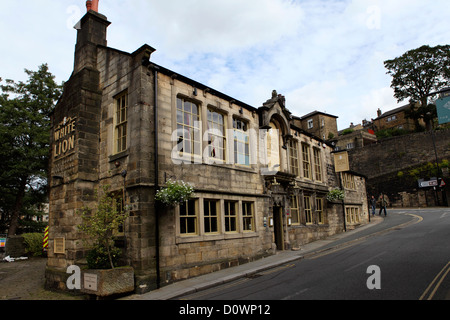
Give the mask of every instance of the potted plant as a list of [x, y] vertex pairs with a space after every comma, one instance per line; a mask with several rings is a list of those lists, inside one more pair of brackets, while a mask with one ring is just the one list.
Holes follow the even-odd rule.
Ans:
[[120, 204], [122, 200], [115, 197], [109, 193], [109, 186], [103, 186], [101, 196], [96, 190], [96, 196], [97, 204], [94, 208], [84, 207], [81, 210], [82, 224], [78, 225], [79, 230], [85, 233], [88, 237], [84, 242], [91, 248], [86, 257], [88, 266], [88, 270], [83, 270], [82, 275], [82, 292], [103, 297], [130, 292], [134, 290], [134, 271], [132, 267], [122, 267], [118, 268], [118, 264], [121, 250], [114, 246], [114, 233], [125, 221], [128, 216], [128, 212]]
[[166, 206], [171, 207], [175, 206], [188, 200], [191, 198], [194, 192], [194, 189], [192, 185], [183, 181], [173, 181], [169, 179], [166, 184], [168, 186], [157, 191], [155, 198]]

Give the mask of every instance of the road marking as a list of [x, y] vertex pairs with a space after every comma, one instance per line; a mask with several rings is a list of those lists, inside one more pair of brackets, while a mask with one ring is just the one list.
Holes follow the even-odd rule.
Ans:
[[411, 225], [414, 225], [420, 223], [424, 220], [421, 216], [410, 213], [406, 213], [403, 215], [408, 215], [418, 220], [414, 221], [409, 221], [405, 223], [380, 231], [374, 233], [345, 243], [336, 247], [332, 247], [324, 250], [320, 250], [316, 252], [308, 253], [304, 255], [304, 258], [310, 260], [314, 260], [327, 255], [349, 248], [358, 244], [364, 242], [369, 238], [394, 231], [396, 229], [401, 229]]
[[305, 292], [309, 290], [309, 288], [305, 288], [307, 289], [303, 289], [294, 293], [294, 294], [288, 296], [280, 300], [289, 300], [299, 295], [300, 295]]
[[431, 292], [426, 300], [432, 300], [433, 297], [445, 278], [446, 278], [450, 271], [450, 262], [448, 262], [446, 266], [442, 269], [427, 288], [419, 299], [420, 300], [425, 300], [425, 298], [428, 294], [428, 293], [433, 287], [434, 285], [434, 289]]
[[[411, 225], [417, 224], [423, 221], [423, 217], [420, 216], [415, 214], [410, 213], [406, 213], [406, 215], [409, 215], [418, 219], [418, 220], [412, 223], [411, 222]], [[409, 222], [406, 223], [401, 225], [400, 226], [400, 227], [405, 226], [410, 224]]]
[[387, 251], [384, 251], [379, 254], [372, 257], [364, 261], [349, 268], [343, 271], [346, 272], [350, 271], [362, 265], [367, 265], [370, 261], [383, 255], [387, 253]]

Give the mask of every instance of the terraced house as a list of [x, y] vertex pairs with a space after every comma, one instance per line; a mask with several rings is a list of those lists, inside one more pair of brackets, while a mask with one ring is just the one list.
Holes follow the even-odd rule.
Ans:
[[[64, 288], [67, 266], [82, 264], [87, 250], [80, 240], [84, 236], [76, 227], [82, 222], [77, 210], [94, 201], [92, 195], [101, 185], [110, 185], [113, 193], [126, 195], [124, 202], [130, 209], [130, 216], [117, 235], [117, 242], [124, 251], [124, 262], [135, 269], [136, 292], [145, 292], [166, 284], [262, 258], [278, 251], [299, 248], [304, 244], [367, 222], [367, 209], [364, 177], [346, 173], [346, 192], [351, 200], [346, 209], [341, 202], [327, 201], [328, 190], [340, 186], [340, 177], [335, 173], [332, 146], [295, 126], [285, 98], [275, 91], [268, 93], [268, 100], [256, 108], [150, 61], [154, 48], [145, 45], [131, 54], [107, 46], [106, 33], [109, 23], [104, 15], [90, 9], [79, 23], [73, 74], [66, 83], [64, 92], [53, 114], [52, 156], [50, 164], [50, 231], [46, 286]], [[155, 200], [155, 192], [164, 187], [169, 180], [190, 182], [195, 188], [194, 198], [176, 207], [164, 207]]]

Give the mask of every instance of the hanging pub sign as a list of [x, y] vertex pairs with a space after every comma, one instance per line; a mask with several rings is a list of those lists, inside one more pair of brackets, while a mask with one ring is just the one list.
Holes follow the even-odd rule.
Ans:
[[336, 173], [349, 171], [350, 170], [349, 165], [349, 158], [347, 150], [342, 152], [336, 153], [334, 154], [335, 170]]
[[75, 149], [75, 142], [76, 122], [76, 118], [70, 118], [65, 117], [63, 121], [59, 125], [55, 127], [54, 134], [54, 139], [53, 154], [54, 158], [58, 158], [67, 154]]

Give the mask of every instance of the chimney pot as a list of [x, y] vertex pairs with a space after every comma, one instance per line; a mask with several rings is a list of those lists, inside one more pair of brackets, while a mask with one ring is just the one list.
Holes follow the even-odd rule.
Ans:
[[86, 7], [88, 13], [91, 9], [92, 11], [92, 2], [91, 0], [87, 0], [86, 3]]
[[92, 0], [92, 10], [96, 12], [98, 12], [99, 6], [99, 0]]
[[92, 11], [98, 12], [99, 2], [99, 0], [87, 0], [86, 3], [86, 4], [87, 11], [94, 10]]

